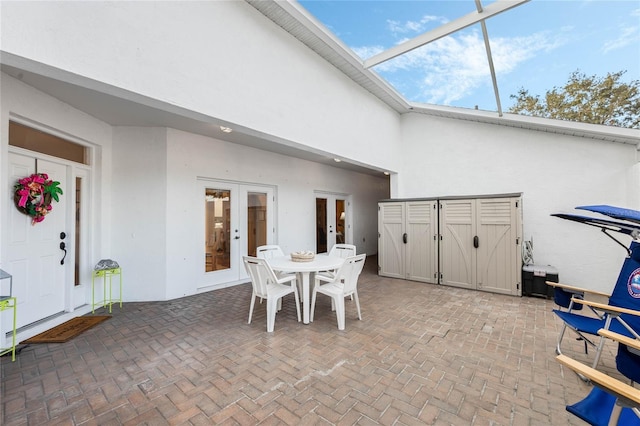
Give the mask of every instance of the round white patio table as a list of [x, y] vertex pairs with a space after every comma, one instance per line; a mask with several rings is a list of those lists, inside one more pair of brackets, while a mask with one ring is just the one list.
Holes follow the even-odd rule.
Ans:
[[302, 292], [303, 316], [303, 323], [309, 324], [310, 298], [310, 275], [317, 272], [338, 269], [344, 262], [344, 258], [325, 255], [316, 255], [312, 261], [304, 262], [295, 262], [291, 260], [290, 256], [275, 257], [267, 260], [268, 263], [274, 271], [296, 273], [298, 282], [301, 283]]

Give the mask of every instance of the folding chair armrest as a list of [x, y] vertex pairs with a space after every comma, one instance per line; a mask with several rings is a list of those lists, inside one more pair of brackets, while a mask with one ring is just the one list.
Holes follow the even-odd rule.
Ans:
[[565, 355], [559, 355], [555, 358], [558, 362], [572, 370], [582, 375], [617, 397], [621, 397], [640, 405], [640, 390], [608, 375], [579, 362]]
[[574, 293], [583, 294], [587, 293], [592, 295], [606, 297], [610, 297], [610, 294], [603, 293], [598, 291], [582, 288], [565, 284], [550, 281], [546, 281], [546, 284], [552, 287], [557, 287], [562, 289], [568, 292]]
[[585, 305], [590, 306], [596, 309], [604, 311], [610, 314], [622, 313], [631, 315], [640, 316], [640, 311], [630, 309], [606, 304], [573, 297], [572, 299], [575, 303], [579, 303]]
[[605, 337], [623, 344], [630, 347], [640, 350], [640, 340], [634, 339], [628, 337], [611, 331], [610, 330], [600, 329], [598, 332], [599, 335]]

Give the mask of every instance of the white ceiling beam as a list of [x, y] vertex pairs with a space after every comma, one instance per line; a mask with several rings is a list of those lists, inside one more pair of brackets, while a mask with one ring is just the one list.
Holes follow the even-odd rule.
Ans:
[[[490, 44], [488, 33], [485, 20], [481, 20], [481, 25], [484, 41], [487, 57], [488, 62], [495, 96], [498, 115], [501, 117], [503, 116], [497, 80]], [[475, 0], [477, 10], [480, 14], [483, 11], [483, 7], [480, 0]]]
[[367, 69], [439, 39], [462, 29], [470, 26], [525, 3], [531, 0], [498, 0], [484, 8], [481, 12], [474, 12], [450, 22], [382, 52], [364, 61], [364, 68]]

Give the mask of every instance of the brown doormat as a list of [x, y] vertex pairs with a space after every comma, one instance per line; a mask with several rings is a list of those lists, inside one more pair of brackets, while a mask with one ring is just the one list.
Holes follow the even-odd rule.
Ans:
[[22, 342], [22, 344], [39, 343], [63, 343], [79, 335], [83, 332], [108, 319], [112, 316], [81, 316], [72, 319], [51, 329], [30, 338]]

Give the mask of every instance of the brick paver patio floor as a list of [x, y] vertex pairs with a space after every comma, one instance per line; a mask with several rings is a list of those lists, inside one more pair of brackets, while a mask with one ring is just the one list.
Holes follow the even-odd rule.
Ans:
[[[296, 321], [293, 296], [286, 297], [272, 334], [266, 333], [265, 304], [257, 305], [252, 324], [246, 324], [252, 287], [247, 284], [165, 302], [125, 303], [122, 309], [114, 308], [113, 317], [63, 344], [32, 344], [23, 348], [15, 362], [2, 356], [2, 425], [251, 425], [255, 424], [322, 425], [580, 425], [585, 424], [565, 411], [565, 404], [579, 401], [591, 388], [555, 361], [554, 350], [560, 324], [552, 312], [553, 301], [538, 298], [506, 296], [381, 277], [376, 274], [376, 258], [369, 258], [359, 284], [363, 320], [358, 322], [353, 301], [347, 301], [346, 331], [339, 331], [328, 298], [319, 295], [315, 321], [307, 326]], [[585, 355], [581, 343], [569, 336], [566, 353], [589, 364], [593, 354]], [[615, 375], [614, 344], [606, 344], [602, 369]]]

